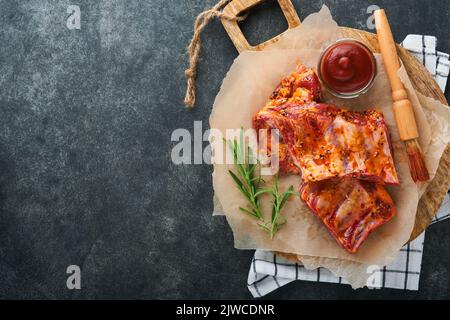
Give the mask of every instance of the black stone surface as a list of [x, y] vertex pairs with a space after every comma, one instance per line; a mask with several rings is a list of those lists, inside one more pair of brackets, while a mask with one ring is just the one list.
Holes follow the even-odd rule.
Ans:
[[[212, 207], [211, 167], [207, 165], [173, 165], [170, 159], [172, 131], [177, 128], [193, 129], [193, 121], [202, 120], [206, 130], [211, 106], [226, 73], [237, 53], [218, 21], [214, 21], [204, 30], [202, 55], [197, 82], [199, 90], [195, 110], [185, 110], [182, 103], [185, 87], [184, 70], [187, 64], [185, 48], [192, 34], [193, 21], [201, 11], [215, 2], [202, 0], [32, 1], [1, 0], [0, 9], [0, 298], [192, 298], [251, 298], [245, 284], [252, 252], [234, 250], [231, 231], [224, 219], [211, 217]], [[420, 286], [417, 292], [360, 289], [355, 291], [346, 286], [303, 282], [292, 283], [266, 297], [283, 299], [448, 298], [450, 293], [450, 222], [443, 222], [428, 228]], [[372, 4], [384, 6], [389, 12], [396, 39], [400, 41], [409, 33], [430, 34], [438, 37], [440, 50], [450, 52], [450, 2], [442, 0], [374, 1], [316, 1], [293, 1], [302, 18], [327, 4], [340, 25], [366, 29], [367, 7]], [[252, 43], [260, 42], [282, 30], [286, 24], [273, 1], [255, 9], [243, 27]], [[72, 264], [80, 265], [82, 272], [82, 289], [70, 291], [66, 286], [66, 267]], [[81, 7], [81, 31], [66, 28], [67, 8], [71, 3]]]

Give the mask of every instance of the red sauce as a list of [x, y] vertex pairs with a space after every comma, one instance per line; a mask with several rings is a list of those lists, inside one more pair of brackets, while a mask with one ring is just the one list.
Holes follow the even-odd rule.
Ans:
[[369, 49], [359, 42], [351, 40], [344, 40], [338, 42], [327, 49], [322, 56], [320, 64], [320, 77], [326, 87], [337, 93], [348, 94], [356, 93], [366, 88], [373, 80], [376, 70], [376, 66], [373, 54], [371, 53]]

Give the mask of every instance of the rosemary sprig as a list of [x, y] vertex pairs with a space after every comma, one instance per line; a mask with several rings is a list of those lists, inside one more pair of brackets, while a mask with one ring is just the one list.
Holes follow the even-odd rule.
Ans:
[[[243, 134], [243, 129], [241, 129], [239, 141], [227, 141], [233, 154], [233, 159], [238, 175], [236, 175], [233, 171], [229, 170], [230, 175], [234, 181], [238, 189], [246, 198], [249, 204], [248, 208], [239, 207], [240, 210], [249, 214], [261, 221], [258, 225], [269, 233], [271, 240], [277, 231], [287, 222], [286, 218], [281, 215], [281, 211], [290, 196], [296, 194], [293, 190], [293, 186], [290, 186], [287, 191], [279, 194], [278, 175], [275, 176], [275, 182], [273, 188], [260, 188], [261, 182], [264, 182], [260, 174], [255, 174], [256, 169], [260, 164], [258, 160], [254, 157], [252, 149], [249, 147], [245, 148]], [[273, 202], [271, 218], [271, 222], [265, 222], [259, 203], [259, 197], [266, 193], [270, 193], [273, 198]]]
[[229, 170], [229, 174], [233, 179], [238, 189], [247, 199], [249, 204], [249, 208], [240, 207], [240, 210], [246, 212], [262, 221], [263, 221], [263, 216], [259, 204], [259, 197], [262, 193], [258, 191], [260, 183], [263, 181], [260, 175], [256, 175], [256, 170], [259, 163], [254, 156], [251, 148], [247, 146], [247, 152], [244, 144], [243, 129], [240, 133], [239, 141], [227, 141], [233, 154], [234, 163], [239, 176], [239, 178], [233, 171]]

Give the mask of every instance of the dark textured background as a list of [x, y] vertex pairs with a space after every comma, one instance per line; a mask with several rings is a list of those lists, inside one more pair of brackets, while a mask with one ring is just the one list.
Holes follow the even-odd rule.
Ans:
[[[186, 60], [185, 48], [191, 36], [194, 18], [215, 0], [204, 0], [31, 1], [0, 0], [0, 298], [251, 298], [245, 284], [252, 252], [234, 250], [231, 232], [224, 219], [212, 217], [211, 167], [206, 165], [176, 166], [170, 162], [171, 132], [176, 128], [193, 129], [193, 120], [202, 120], [206, 125], [213, 100], [227, 71], [237, 54], [221, 25], [216, 20], [206, 28], [203, 38], [203, 52], [197, 81], [199, 89], [196, 109], [188, 111], [183, 108]], [[388, 9], [396, 39], [400, 41], [409, 33], [423, 33], [438, 36], [440, 50], [450, 52], [450, 1], [409, 0], [401, 1], [315, 1], [293, 1], [302, 18], [328, 4], [338, 24], [365, 29], [368, 4], [378, 4]], [[431, 226], [427, 232], [420, 291], [374, 290], [363, 289], [354, 291], [346, 286], [300, 282], [289, 284], [267, 298], [448, 298], [450, 293], [450, 221]], [[255, 9], [243, 27], [252, 43], [264, 40], [284, 29], [286, 24], [276, 4], [272, 2]], [[66, 269], [71, 263], [82, 267], [82, 290], [69, 291], [66, 287]], [[81, 6], [81, 30], [66, 29], [67, 7], [70, 3]]]

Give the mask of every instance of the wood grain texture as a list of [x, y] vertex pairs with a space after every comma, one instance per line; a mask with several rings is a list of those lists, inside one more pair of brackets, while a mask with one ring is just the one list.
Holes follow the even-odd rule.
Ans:
[[[438, 170], [435, 177], [430, 183], [426, 191], [419, 202], [415, 225], [411, 236], [410, 241], [414, 239], [424, 231], [429, 225], [439, 209], [450, 186], [450, 145], [448, 145], [440, 162]], [[445, 104], [448, 104], [444, 94], [423, 64], [403, 48], [397, 45], [398, 55], [403, 62], [410, 78], [413, 86], [416, 90], [426, 96], [431, 97]], [[239, 52], [246, 50], [263, 50], [267, 45], [278, 41], [278, 36], [256, 46], [250, 46], [245, 38], [236, 22], [222, 20], [222, 23], [234, 44]], [[376, 34], [356, 29], [341, 27], [341, 32], [344, 37], [356, 39], [364, 43], [375, 53], [380, 53], [380, 50]], [[233, 0], [223, 11], [231, 15], [237, 16], [252, 7], [260, 3], [265, 0]], [[278, 0], [279, 3], [288, 21], [290, 29], [300, 24], [300, 20], [290, 0]]]

